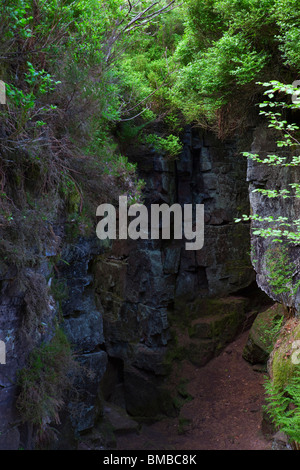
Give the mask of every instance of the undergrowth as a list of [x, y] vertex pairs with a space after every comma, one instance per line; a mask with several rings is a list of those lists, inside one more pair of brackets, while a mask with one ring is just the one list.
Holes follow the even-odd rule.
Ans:
[[64, 333], [58, 327], [51, 341], [47, 344], [43, 343], [32, 351], [24, 368], [19, 371], [18, 382], [20, 389], [17, 401], [17, 407], [21, 415], [23, 421], [33, 427], [35, 437], [37, 446], [42, 445], [52, 440], [56, 437], [56, 432], [52, 424], [60, 424], [59, 412], [65, 403], [65, 394], [72, 386], [74, 378], [74, 371], [78, 370], [78, 366], [73, 358], [70, 345]]
[[273, 421], [276, 427], [278, 427], [282, 432], [286, 434], [292, 443], [300, 449], [300, 373], [299, 369], [296, 374], [291, 378], [286, 386], [282, 387], [279, 385], [274, 385], [270, 379], [265, 380], [266, 399], [267, 403], [265, 409]]
[[264, 408], [272, 420], [275, 427], [287, 435], [292, 446], [296, 448], [300, 448], [300, 368], [298, 356], [299, 352], [298, 346], [300, 335], [299, 323], [297, 319], [291, 319], [286, 321], [275, 344], [271, 355], [269, 368], [270, 376], [265, 378], [265, 384], [264, 382], [266, 404]]

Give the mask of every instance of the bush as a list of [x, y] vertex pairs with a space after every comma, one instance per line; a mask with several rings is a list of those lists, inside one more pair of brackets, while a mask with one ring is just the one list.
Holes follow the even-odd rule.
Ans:
[[266, 378], [265, 383], [266, 399], [267, 405], [264, 407], [276, 426], [289, 437], [290, 441], [299, 447], [300, 442], [300, 365], [294, 360], [294, 353], [298, 356], [298, 351], [294, 347], [294, 341], [299, 341], [300, 333], [299, 322], [295, 319], [291, 319], [286, 322], [283, 327], [272, 352], [270, 362], [270, 378]]
[[182, 152], [183, 146], [180, 141], [179, 137], [175, 136], [171, 134], [166, 137], [161, 137], [157, 135], [153, 134], [148, 134], [144, 139], [146, 143], [154, 148], [157, 152], [161, 152], [169, 159], [174, 159]]
[[19, 371], [18, 383], [20, 388], [20, 392], [17, 401], [17, 407], [22, 417], [23, 421], [31, 425], [35, 431], [37, 444], [41, 444], [51, 439], [55, 436], [55, 432], [51, 424], [60, 424], [59, 412], [64, 404], [65, 392], [71, 387], [74, 378], [73, 376], [76, 365], [72, 355], [70, 345], [65, 335], [61, 330], [57, 328], [53, 337], [49, 344], [43, 344], [39, 347], [34, 349], [29, 356], [26, 367]]

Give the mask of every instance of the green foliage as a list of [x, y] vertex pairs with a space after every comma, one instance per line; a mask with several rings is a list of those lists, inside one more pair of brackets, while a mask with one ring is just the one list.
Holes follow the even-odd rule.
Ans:
[[50, 74], [45, 71], [46, 70], [36, 71], [31, 63], [27, 62], [28, 69], [28, 73], [25, 74], [25, 81], [31, 89], [36, 90], [38, 95], [42, 95], [50, 92], [54, 90], [56, 85], [62, 82], [59, 81], [55, 81], [51, 78]]
[[7, 16], [7, 22], [2, 23], [2, 27], [3, 35], [6, 39], [12, 39], [16, 33], [20, 35], [21, 38], [26, 38], [31, 37], [31, 30], [29, 26], [34, 17], [29, 14], [30, 7], [30, 3], [25, 0], [16, 0], [13, 5], [8, 1], [1, 1], [1, 10], [3, 13], [3, 17]]
[[275, 425], [284, 433], [289, 437], [292, 442], [300, 443], [300, 375], [298, 370], [298, 374], [292, 377], [289, 382], [284, 388], [274, 385], [270, 380], [266, 380], [265, 385], [267, 406], [265, 408]]
[[[273, 245], [266, 252], [265, 260], [267, 272], [267, 280], [272, 291], [285, 306], [292, 306], [300, 286], [300, 280], [297, 280], [294, 263], [290, 261], [288, 249], [288, 245], [298, 245], [300, 240], [300, 220], [282, 216], [267, 216], [263, 217], [256, 213], [248, 216], [244, 214], [240, 219], [236, 219], [236, 222], [252, 220], [252, 235], [268, 239]], [[279, 154], [270, 154], [263, 156], [249, 152], [243, 152], [244, 156], [261, 164], [286, 169], [300, 165], [300, 158], [299, 154], [300, 144], [298, 133], [300, 127], [286, 118], [287, 112], [299, 110], [300, 103], [294, 99], [297, 95], [297, 89], [291, 85], [286, 85], [277, 81], [272, 81], [258, 84], [268, 87], [264, 94], [268, 96], [268, 100], [260, 103], [260, 114], [268, 119], [269, 123], [268, 127], [275, 130], [277, 137], [277, 147], [285, 150]], [[251, 192], [260, 194], [267, 199], [281, 198], [282, 199], [299, 198], [300, 194], [298, 182], [288, 184], [290, 189], [273, 189], [257, 188]], [[276, 98], [279, 96], [280, 101]]]
[[[41, 2], [30, 0], [0, 0], [1, 17], [0, 34], [1, 77], [7, 84], [8, 106], [0, 109], [1, 126], [0, 145], [0, 245], [2, 259], [18, 267], [22, 264], [34, 265], [44, 249], [51, 223], [63, 214], [73, 236], [87, 225], [86, 199], [101, 196], [106, 199], [116, 192], [128, 195], [130, 203], [141, 202], [144, 181], [138, 178], [136, 165], [130, 164], [122, 149], [130, 141], [141, 139], [169, 158], [176, 158], [182, 149], [179, 136], [185, 123], [195, 121], [206, 126], [222, 122], [220, 111], [233, 102], [231, 114], [244, 110], [240, 103], [253, 102], [253, 96], [262, 91], [256, 80], [264, 80], [269, 100], [261, 103], [260, 114], [269, 120], [270, 127], [281, 135], [277, 142], [278, 148], [295, 150], [294, 154], [271, 154], [264, 158], [253, 154], [245, 155], [263, 164], [293, 167], [298, 166], [299, 127], [287, 119], [286, 114], [298, 110], [300, 104], [289, 104], [288, 99], [296, 91], [291, 86], [269, 80], [273, 76], [294, 74], [300, 66], [299, 31], [299, 10], [297, 0], [187, 0], [173, 10], [173, 2], [148, 0], [133, 2], [118, 0], [51, 0]], [[34, 351], [25, 370], [20, 375], [21, 392], [19, 403], [24, 418], [44, 433], [51, 421], [58, 421], [58, 412], [63, 403], [62, 392], [71, 350], [58, 331], [51, 342]], [[280, 242], [299, 243], [299, 220], [292, 221], [285, 217], [261, 217], [255, 214], [241, 219], [254, 221], [253, 233]], [[269, 282], [280, 296], [294, 295], [293, 270], [280, 250], [278, 255], [267, 260], [269, 268]], [[300, 185], [295, 182], [282, 189], [258, 188], [264, 197], [286, 199], [300, 196]], [[27, 331], [31, 332], [42, 318], [35, 315], [38, 306], [36, 290], [32, 288], [33, 297], [27, 294]], [[64, 294], [63, 286], [54, 283], [52, 289], [59, 302]], [[151, 126], [161, 125], [159, 135], [154, 134]], [[40, 304], [44, 310], [46, 295], [44, 290]], [[225, 122], [232, 116], [225, 113]], [[31, 241], [32, 250], [26, 250]]]
[[23, 421], [29, 423], [34, 427], [37, 437], [37, 443], [41, 443], [53, 437], [54, 430], [49, 426], [53, 423], [59, 424], [59, 411], [64, 403], [64, 395], [72, 383], [72, 377], [71, 372], [74, 372], [74, 364], [70, 347], [66, 337], [62, 330], [57, 329], [50, 343], [42, 345], [31, 352], [26, 367], [20, 370], [18, 381], [20, 387], [20, 391], [17, 401], [17, 407], [21, 414]]
[[[1, 16], [0, 34], [1, 78], [6, 84], [8, 106], [1, 106], [0, 167], [1, 190], [0, 219], [7, 233], [1, 235], [5, 259], [17, 257], [18, 247], [9, 248], [13, 241], [7, 238], [10, 229], [27, 211], [35, 214], [45, 226], [53, 221], [60, 210], [64, 209], [66, 218], [76, 220], [78, 229], [87, 225], [82, 213], [89, 213], [86, 200], [100, 193], [105, 185], [106, 198], [112, 198], [116, 191], [127, 193], [131, 202], [141, 201], [144, 182], [138, 178], [136, 170], [119, 152], [117, 141], [116, 123], [129, 123], [136, 113], [142, 117], [136, 126], [142, 131], [149, 121], [155, 119], [162, 108], [160, 99], [165, 103], [167, 95], [164, 83], [172, 71], [170, 52], [166, 53], [166, 47], [172, 48], [175, 40], [174, 31], [178, 36], [182, 22], [174, 12], [170, 12], [175, 24], [158, 11], [168, 5], [164, 2], [136, 2], [130, 10], [130, 4], [121, 0], [108, 0], [101, 2], [97, 0], [50, 0], [46, 2], [34, 2], [30, 0], [0, 0]], [[157, 95], [157, 106], [150, 109], [148, 97]], [[33, 255], [28, 254], [28, 263], [33, 261]], [[43, 205], [47, 208], [41, 216], [40, 210]], [[18, 174], [18, 181], [12, 178], [12, 174]], [[18, 262], [27, 263], [20, 255]], [[141, 63], [136, 59], [138, 50]], [[153, 40], [152, 34], [157, 35], [157, 40]]]
[[[123, 104], [121, 122], [128, 122], [137, 121], [141, 136], [147, 133], [147, 126], [151, 127], [152, 121], [166, 122], [169, 127], [171, 122], [167, 120], [169, 115], [174, 117], [178, 112], [178, 108], [174, 105], [171, 95], [171, 90], [176, 80], [177, 71], [173, 58], [174, 51], [183, 33], [182, 13], [180, 7], [159, 16], [159, 20], [151, 20], [143, 30], [138, 29], [130, 33], [130, 40], [128, 46], [116, 67], [123, 98]], [[181, 126], [178, 125], [169, 130], [178, 136]], [[146, 6], [153, 2], [146, 1], [141, 3]], [[160, 7], [165, 6], [167, 2], [160, 2]]]
[[234, 90], [252, 81], [266, 65], [270, 59], [270, 55], [262, 40], [264, 33], [262, 25], [266, 26], [270, 21], [266, 15], [266, 10], [271, 7], [273, 2], [246, 1], [242, 2], [191, 0], [184, 3], [184, 8], [187, 16], [185, 33], [174, 55], [176, 62], [180, 64], [180, 72], [174, 88], [172, 94], [177, 105], [182, 107], [184, 113], [188, 119], [199, 119], [204, 116], [211, 120], [215, 119], [216, 111], [228, 101]]
[[300, 31], [299, 27], [300, 25], [299, 8], [297, 0], [276, 0], [275, 3], [273, 13], [277, 20], [277, 24], [281, 28], [277, 38], [280, 42], [279, 48], [283, 55], [285, 65], [296, 68], [294, 69], [299, 71], [300, 61]]
[[174, 159], [181, 153], [183, 146], [178, 137], [171, 134], [166, 137], [161, 137], [155, 134], [148, 134], [144, 139], [146, 143], [154, 148], [158, 152], [163, 152], [168, 159]]
[[257, 328], [260, 333], [259, 338], [266, 348], [268, 353], [272, 352], [275, 342], [278, 336], [283, 325], [284, 320], [284, 316], [279, 316], [275, 315], [270, 321], [265, 321], [269, 319], [261, 317], [256, 320]]
[[[284, 101], [277, 101], [276, 98], [279, 94], [289, 98], [293, 96], [297, 96], [298, 90], [291, 85], [287, 85], [277, 81], [262, 83], [262, 85], [269, 88], [264, 93], [269, 99], [259, 104], [261, 109], [260, 115], [267, 117], [269, 123], [269, 127], [274, 129], [278, 134], [277, 147], [286, 149], [284, 153], [279, 154], [269, 154], [265, 157], [261, 157], [257, 154], [250, 152], [243, 152], [243, 155], [261, 164], [284, 168], [297, 167], [300, 163], [300, 158], [299, 154], [300, 142], [297, 134], [299, 130], [299, 126], [294, 123], [290, 123], [284, 116], [284, 112], [291, 110], [298, 110], [300, 107], [298, 100]], [[273, 242], [283, 243], [285, 241], [291, 244], [298, 244], [300, 239], [300, 233], [299, 229], [300, 221], [297, 219], [291, 220], [287, 217], [280, 216], [276, 217], [272, 216], [262, 217], [258, 214], [254, 214], [249, 216], [244, 214], [241, 219], [236, 219], [236, 222], [253, 220], [256, 223], [253, 229], [253, 234], [269, 239]], [[260, 193], [268, 198], [297, 198], [300, 196], [299, 183], [295, 182], [289, 184], [291, 189], [285, 188], [278, 190], [259, 188], [252, 191]], [[269, 222], [268, 228], [259, 226], [259, 222]], [[279, 108], [280, 112], [275, 112], [273, 108]], [[264, 109], [268, 107], [270, 111]], [[292, 151], [296, 153], [293, 156]]]
[[[7, 119], [9, 123], [9, 132], [10, 130], [9, 140], [23, 137], [22, 138], [31, 136], [31, 139], [37, 139], [37, 133], [38, 129], [47, 124], [41, 118], [46, 119], [57, 107], [51, 104], [44, 106], [40, 105], [39, 98], [49, 93], [53, 92], [60, 81], [56, 81], [44, 70], [36, 71], [31, 63], [26, 64], [28, 72], [24, 74], [24, 80], [27, 90], [18, 88], [14, 85], [9, 83], [6, 84], [6, 92], [9, 106], [7, 110], [2, 111], [2, 117]], [[35, 131], [32, 131], [33, 123]]]
[[75, 214], [80, 211], [80, 207], [82, 203], [82, 197], [81, 192], [78, 186], [72, 177], [66, 172], [61, 172], [60, 192], [63, 196], [63, 198], [66, 202], [66, 208], [68, 213]]
[[[203, 116], [211, 122], [216, 118], [216, 113], [241, 91], [241, 97], [248, 84], [263, 75], [268, 76], [273, 64], [280, 60], [296, 67], [299, 62], [299, 17], [295, 0], [245, 0], [241, 1], [217, 0], [188, 0], [173, 10], [179, 2], [153, 2], [147, 0], [134, 3], [117, 0], [106, 0], [99, 9], [98, 0], [84, 0], [76, 2], [69, 0], [55, 0], [39, 3], [34, 10], [31, 1], [18, 0], [14, 8], [5, 0], [1, 1], [6, 20], [1, 27], [3, 40], [10, 41], [9, 47], [12, 52], [17, 45], [17, 35], [24, 40], [34, 38], [36, 50], [41, 47], [47, 58], [47, 66], [59, 74], [65, 53], [70, 65], [79, 66], [81, 70], [97, 72], [99, 79], [85, 81], [80, 90], [98, 101], [98, 130], [102, 129], [102, 142], [107, 137], [110, 127], [120, 120], [133, 119], [138, 115], [145, 121], [180, 110], [188, 120], [202, 120]], [[46, 69], [45, 76], [50, 72], [45, 67], [37, 68], [36, 60], [29, 57], [37, 77]], [[43, 127], [41, 118], [36, 125]], [[164, 13], [158, 14], [159, 10], [165, 7]]]
[[256, 51], [249, 40], [240, 32], [233, 35], [231, 32], [227, 31], [207, 50], [202, 50], [197, 53], [197, 60], [194, 60], [182, 69], [173, 91], [176, 102], [181, 103], [184, 107], [184, 112], [190, 119], [197, 118], [198, 110], [197, 101], [201, 100], [203, 112], [209, 117], [223, 104], [227, 102], [227, 97], [232, 91], [232, 89], [252, 81], [263, 68], [267, 62], [268, 54], [264, 51]]
[[[186, 0], [181, 8], [184, 19], [184, 32], [176, 46], [173, 59], [178, 71], [174, 85], [170, 93], [172, 102], [181, 109], [188, 121], [195, 120], [203, 125], [208, 122], [211, 126], [219, 116], [219, 112], [229, 104], [244, 108], [257, 90], [254, 82], [262, 77], [278, 76], [279, 62], [294, 67], [296, 73], [299, 66], [299, 19], [298, 8], [295, 0], [242, 0]], [[231, 109], [231, 113], [235, 113], [239, 116], [239, 109]]]
[[108, 175], [115, 183], [119, 189], [125, 191], [128, 198], [129, 204], [142, 203], [142, 192], [145, 186], [145, 181], [138, 178], [137, 173], [137, 164], [134, 164], [128, 161], [128, 158], [122, 155], [113, 154], [105, 160], [104, 173]]
[[[294, 318], [290, 320], [287, 320], [282, 328], [271, 356], [270, 367], [270, 378], [265, 378], [266, 406], [264, 407], [276, 426], [289, 437], [292, 444], [299, 446], [300, 440], [300, 415], [299, 417], [300, 405], [299, 399], [300, 391], [300, 370], [298, 360], [299, 348], [295, 347], [299, 342], [300, 335], [299, 322]], [[295, 353], [297, 360], [293, 361]]]
[[295, 272], [295, 266], [290, 260], [287, 247], [283, 245], [273, 246], [267, 250], [265, 257], [266, 266], [267, 268], [267, 280], [274, 294], [279, 297], [280, 300], [283, 305], [290, 305], [300, 285], [300, 280], [296, 281], [294, 280]]

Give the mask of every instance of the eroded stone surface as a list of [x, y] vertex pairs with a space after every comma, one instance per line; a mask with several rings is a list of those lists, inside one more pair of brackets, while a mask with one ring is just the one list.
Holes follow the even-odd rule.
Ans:
[[275, 304], [272, 307], [258, 314], [249, 332], [248, 339], [243, 351], [243, 357], [249, 362], [253, 364], [266, 364], [276, 340], [276, 334], [280, 332], [275, 327], [284, 315], [283, 307], [279, 304]]
[[[172, 334], [172, 315], [175, 311], [181, 327], [186, 315], [190, 321], [185, 325], [193, 327], [187, 357], [202, 365], [216, 354], [236, 332], [241, 322], [240, 313], [215, 309], [218, 320], [211, 323], [209, 331], [221, 329], [225, 331], [223, 339], [218, 342], [215, 334], [207, 338], [199, 338], [203, 318], [209, 312], [197, 302], [208, 297], [222, 297], [231, 295], [250, 285], [254, 278], [247, 254], [249, 250], [249, 226], [237, 226], [233, 218], [247, 212], [248, 204], [247, 184], [245, 180], [246, 163], [238, 156], [238, 141], [220, 142], [210, 133], [200, 132], [187, 128], [184, 138], [184, 150], [178, 161], [172, 162], [145, 147], [127, 149], [128, 159], [138, 163], [140, 175], [146, 181], [145, 204], [160, 203], [205, 204], [205, 237], [204, 248], [197, 252], [185, 250], [185, 240], [148, 240], [142, 241], [118, 240], [110, 245], [100, 243], [96, 236], [91, 238], [80, 237], [72, 242], [65, 240], [62, 227], [60, 253], [57, 246], [46, 247], [40, 273], [47, 280], [55, 278], [65, 285], [67, 294], [62, 302], [63, 327], [85, 372], [82, 376], [78, 401], [70, 400], [69, 416], [63, 420], [68, 410], [64, 410], [61, 428], [80, 435], [92, 429], [103, 412], [103, 394], [123, 406], [131, 415], [149, 417], [176, 413], [167, 385], [167, 377], [173, 362], [168, 355]], [[8, 344], [9, 372], [1, 375], [0, 413], [2, 408], [3, 447], [17, 447], [19, 442], [19, 429], [9, 424], [14, 416], [15, 391], [10, 381], [27, 358], [28, 348], [19, 339], [24, 293], [15, 282], [16, 273], [13, 267], [3, 266], [1, 273], [0, 333], [9, 338]], [[59, 254], [54, 267], [48, 268], [49, 261]], [[39, 339], [48, 338], [42, 327]], [[241, 317], [246, 316], [246, 309], [242, 308]], [[61, 438], [68, 447], [67, 439]]]
[[[249, 193], [251, 208], [251, 212], [258, 215], [263, 218], [272, 216], [275, 220], [279, 217], [286, 217], [289, 222], [299, 219], [300, 202], [300, 198], [269, 198], [258, 192], [252, 192], [256, 189], [261, 188], [273, 190], [290, 190], [289, 184], [299, 182], [300, 172], [299, 167], [281, 167], [261, 164], [249, 159], [247, 173], [247, 179], [249, 183]], [[300, 292], [298, 288], [293, 295], [279, 294], [270, 281], [269, 276], [269, 270], [268, 255], [271, 255], [274, 259], [278, 258], [278, 274], [280, 271], [280, 264], [284, 264], [291, 263], [293, 271], [293, 281], [295, 285], [300, 278], [300, 252], [297, 246], [289, 246], [287, 258], [280, 262], [280, 256], [276, 251], [282, 252], [282, 246], [276, 249], [276, 244], [272, 242], [270, 238], [264, 238], [256, 235], [252, 235], [252, 260], [256, 273], [256, 279], [259, 286], [265, 293], [275, 301], [283, 303], [298, 310], [300, 302]], [[279, 136], [273, 134], [267, 129], [266, 125], [260, 125], [255, 130], [251, 151], [258, 154], [262, 159], [269, 154], [273, 154], [286, 156], [288, 149], [283, 151], [276, 147], [276, 141]], [[270, 227], [270, 222], [266, 221], [259, 222], [255, 221], [255, 227], [266, 228]], [[281, 227], [274, 224], [275, 228]]]

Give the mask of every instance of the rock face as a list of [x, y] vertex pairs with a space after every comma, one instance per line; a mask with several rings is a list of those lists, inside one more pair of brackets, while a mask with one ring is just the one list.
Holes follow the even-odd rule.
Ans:
[[[59, 442], [55, 448], [72, 448], [73, 438], [101, 427], [105, 407], [120, 407], [133, 417], [153, 418], [163, 415], [173, 415], [177, 412], [168, 385], [168, 377], [173, 360], [183, 355], [201, 366], [218, 353], [242, 329], [249, 326], [255, 313], [255, 307], [245, 293], [254, 280], [254, 272], [250, 263], [249, 226], [235, 224], [233, 219], [248, 211], [248, 188], [245, 180], [246, 163], [239, 155], [240, 149], [245, 149], [240, 141], [220, 142], [212, 134], [187, 128], [185, 135], [183, 152], [177, 161], [169, 161], [148, 148], [130, 146], [126, 151], [130, 161], [137, 162], [141, 177], [146, 181], [145, 205], [149, 207], [153, 203], [205, 204], [204, 247], [198, 251], [186, 251], [183, 240], [117, 240], [109, 244], [100, 242], [96, 236], [90, 238], [80, 237], [70, 242], [64, 236], [64, 227], [59, 228], [61, 239], [60, 247], [46, 252], [41, 271], [29, 273], [50, 283], [60, 300], [62, 326], [84, 372], [78, 380], [76, 400], [72, 397], [62, 413]], [[17, 370], [25, 364], [30, 348], [20, 333], [27, 292], [18, 285], [13, 267], [0, 266], [1, 292], [0, 338], [7, 340], [7, 365], [0, 365], [0, 401], [1, 427], [0, 448], [16, 448], [27, 445], [28, 434], [21, 425], [15, 406]], [[35, 340], [35, 345], [51, 337], [51, 320], [48, 325]], [[47, 296], [52, 319], [58, 311], [58, 305], [51, 306], [51, 296]]]
[[166, 241], [157, 247], [163, 254], [164, 272], [168, 275], [176, 273], [175, 298], [187, 298], [191, 300], [199, 296], [218, 296], [235, 292], [248, 285], [254, 280], [248, 253], [250, 249], [249, 230], [248, 225], [236, 225], [233, 218], [249, 210], [248, 191], [245, 175], [247, 164], [240, 155], [240, 151], [252, 141], [251, 133], [243, 139], [248, 143], [238, 141], [220, 142], [213, 134], [186, 128], [183, 152], [175, 162], [166, 161], [162, 156], [143, 148], [136, 149], [132, 148], [127, 151], [131, 161], [137, 162], [140, 174], [147, 184], [145, 205], [165, 203], [171, 205], [175, 202], [182, 204], [205, 204], [205, 223], [204, 248], [197, 251], [188, 251], [184, 249], [184, 243], [170, 242]]
[[[20, 440], [20, 417], [16, 409], [15, 404], [17, 393], [17, 373], [25, 364], [29, 352], [33, 346], [43, 341], [48, 342], [53, 334], [53, 319], [55, 312], [51, 299], [45, 295], [46, 289], [45, 276], [47, 272], [47, 266], [43, 263], [38, 271], [31, 269], [25, 269], [19, 277], [16, 269], [11, 269], [2, 262], [0, 268], [0, 285], [1, 289], [0, 300], [0, 339], [4, 341], [6, 354], [5, 363], [0, 365], [0, 449], [7, 449], [14, 450], [18, 449]], [[35, 301], [39, 307], [39, 318], [35, 319], [30, 315]], [[47, 319], [47, 324], [43, 322]]]
[[102, 412], [102, 407], [99, 388], [107, 367], [107, 354], [104, 350], [105, 340], [103, 330], [103, 309], [96, 307], [93, 276], [90, 265], [94, 257], [101, 252], [101, 244], [97, 238], [88, 239], [80, 237], [75, 245], [67, 243], [62, 247], [60, 260], [57, 264], [58, 278], [65, 288], [66, 292], [65, 297], [61, 303], [61, 307], [63, 318], [62, 326], [75, 353], [80, 366], [80, 371], [74, 385], [77, 391], [74, 397], [71, 395], [67, 408], [72, 431], [77, 438], [83, 433], [93, 428], [98, 417]]
[[[271, 238], [264, 238], [252, 234], [251, 244], [252, 248], [251, 257], [256, 273], [257, 284], [265, 293], [275, 301], [281, 302], [299, 311], [300, 295], [299, 287], [294, 293], [289, 287], [285, 287], [285, 292], [280, 293], [272, 283], [272, 275], [278, 278], [290, 263], [292, 275], [287, 277], [283, 284], [288, 285], [291, 280], [294, 287], [300, 280], [300, 252], [297, 246], [288, 246], [285, 254], [282, 246], [271, 242]], [[247, 171], [247, 179], [249, 183], [249, 191], [251, 210], [252, 214], [257, 214], [263, 218], [271, 216], [275, 219], [285, 216], [289, 222], [299, 219], [300, 202], [299, 198], [269, 198], [258, 192], [252, 192], [259, 188], [275, 190], [290, 190], [289, 184], [299, 182], [300, 171], [298, 167], [280, 167], [264, 165], [249, 159]], [[276, 136], [264, 125], [260, 125], [255, 129], [251, 152], [259, 154], [260, 158], [264, 158], [269, 154], [284, 155], [288, 151], [280, 152], [276, 145]], [[271, 222], [255, 222], [255, 227], [268, 228]], [[281, 229], [279, 225], [273, 227]], [[274, 261], [271, 265], [270, 258]]]
[[233, 296], [253, 283], [254, 275], [249, 256], [249, 226], [235, 224], [234, 219], [248, 208], [248, 188], [245, 180], [246, 162], [238, 155], [240, 142], [220, 142], [209, 133], [202, 133], [188, 128], [185, 134], [183, 151], [178, 160], [169, 162], [162, 156], [147, 148], [131, 146], [125, 150], [130, 160], [137, 163], [140, 175], [146, 181], [145, 204], [150, 210], [150, 204], [205, 204], [205, 221], [204, 248], [198, 251], [186, 251], [184, 240], [116, 240], [108, 251], [95, 259], [94, 266], [97, 306], [103, 313], [103, 325], [106, 351], [115, 368], [113, 387], [106, 393], [105, 398], [123, 404], [132, 416], [146, 417], [164, 414], [172, 415], [175, 411], [167, 390], [168, 374], [173, 358], [185, 356], [201, 366], [213, 357], [246, 326], [252, 307], [247, 298]]
[[250, 330], [247, 342], [244, 348], [243, 353], [243, 358], [252, 364], [266, 364], [273, 349], [277, 337], [279, 333], [284, 313], [283, 308], [280, 304], [274, 304], [272, 307], [258, 314], [253, 323]]

